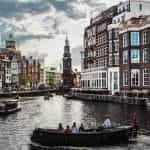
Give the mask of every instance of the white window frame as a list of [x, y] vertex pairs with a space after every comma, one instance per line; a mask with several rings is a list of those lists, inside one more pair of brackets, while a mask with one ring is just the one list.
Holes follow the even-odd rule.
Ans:
[[[140, 85], [140, 70], [138, 69], [132, 69], [131, 72], [131, 86], [134, 87], [139, 87]], [[133, 79], [133, 75], [136, 73], [138, 73], [138, 84], [137, 85], [133, 84], [132, 77]], [[136, 82], [136, 78], [135, 81], [133, 82]]]
[[143, 41], [143, 45], [147, 44], [147, 31], [144, 31], [142, 35]]
[[[128, 70], [124, 70], [123, 73], [123, 86], [128, 86], [128, 81], [129, 81], [128, 78]], [[127, 84], [125, 84], [126, 82]]]
[[[131, 42], [131, 46], [139, 46], [140, 44], [140, 33], [138, 31], [134, 31], [129, 33], [131, 34], [131, 39], [130, 38]], [[136, 39], [132, 38], [132, 36], [136, 33], [138, 33], [137, 39]], [[137, 44], [135, 44], [135, 41], [137, 40]]]
[[129, 41], [128, 38], [128, 33], [124, 33], [122, 37], [123, 43], [123, 48], [127, 47], [129, 43], [127, 42]]
[[[138, 49], [131, 49], [131, 63], [140, 63], [140, 50]], [[138, 51], [138, 53], [139, 57], [137, 58], [132, 58], [132, 51]]]
[[[144, 70], [143, 68], [143, 86], [149, 86], [149, 74], [149, 70], [145, 68]], [[145, 76], [146, 73], [148, 81], [145, 81], [146, 77]], [[147, 82], [148, 84], [144, 84]], [[145, 72], [146, 71], [148, 72]]]
[[[143, 63], [148, 63], [148, 60], [145, 60], [149, 57], [147, 57], [148, 53], [148, 48], [144, 48], [143, 51]], [[145, 55], [145, 50], [147, 53]]]
[[[128, 55], [129, 57], [128, 53], [128, 50], [124, 50], [126, 51], [123, 51], [123, 64], [128, 64], [128, 59], [129, 61]], [[125, 62], [124, 55], [125, 52], [127, 52], [127, 59], [128, 57], [127, 62]]]

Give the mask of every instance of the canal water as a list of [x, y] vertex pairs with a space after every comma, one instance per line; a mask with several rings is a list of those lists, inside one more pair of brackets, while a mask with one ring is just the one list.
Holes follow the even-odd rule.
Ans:
[[[85, 127], [93, 127], [101, 125], [105, 115], [109, 114], [114, 124], [127, 123], [130, 119], [131, 114], [136, 111], [137, 115], [137, 119], [141, 127], [148, 130], [150, 129], [150, 109], [143, 107], [136, 106], [130, 105], [123, 105], [108, 103], [98, 103], [86, 102], [74, 100], [68, 100], [60, 96], [53, 96], [50, 100], [46, 100], [42, 97], [38, 97], [34, 100], [26, 100], [21, 102], [22, 111], [10, 115], [6, 117], [0, 117], [0, 150], [30, 150], [30, 136], [32, 132], [36, 127], [53, 128], [57, 128], [58, 123], [61, 122], [65, 126], [69, 124], [71, 126], [74, 121], [79, 125], [80, 123], [84, 123]], [[140, 135], [138, 138], [138, 142], [134, 144], [124, 145], [126, 146], [117, 146], [109, 147], [111, 146], [102, 147], [80, 148], [77, 149], [92, 150], [150, 150], [150, 137], [145, 135]]]

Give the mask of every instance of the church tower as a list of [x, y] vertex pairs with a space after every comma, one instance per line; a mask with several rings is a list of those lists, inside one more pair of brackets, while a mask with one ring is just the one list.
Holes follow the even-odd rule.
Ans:
[[6, 41], [6, 48], [10, 48], [11, 49], [16, 50], [16, 41], [15, 41], [12, 33], [9, 33], [8, 38]]
[[68, 89], [72, 88], [73, 86], [73, 79], [72, 66], [72, 62], [69, 43], [68, 37], [66, 37], [64, 49], [63, 60], [63, 88]]

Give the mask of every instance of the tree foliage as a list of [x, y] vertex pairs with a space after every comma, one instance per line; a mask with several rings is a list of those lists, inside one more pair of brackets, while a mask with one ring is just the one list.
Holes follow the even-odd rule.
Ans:
[[26, 86], [29, 80], [26, 74], [24, 73], [20, 75], [20, 84]]

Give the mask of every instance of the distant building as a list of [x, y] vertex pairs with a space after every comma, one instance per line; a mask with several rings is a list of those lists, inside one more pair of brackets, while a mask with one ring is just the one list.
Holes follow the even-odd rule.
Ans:
[[72, 60], [70, 50], [69, 41], [67, 37], [66, 37], [64, 49], [63, 60], [63, 76], [62, 74], [63, 78], [63, 88], [68, 89], [73, 87], [73, 79], [72, 64]]
[[42, 68], [44, 67], [40, 68], [40, 84], [45, 84], [45, 77], [44, 68]]
[[30, 88], [37, 88], [38, 87], [38, 83], [40, 83], [40, 65], [39, 60], [34, 58], [31, 56], [27, 58], [27, 73], [28, 81]]
[[0, 58], [0, 90], [3, 90], [1, 89], [11, 85], [11, 74], [10, 69], [11, 71], [11, 63], [9, 59], [7, 58]]
[[11, 49], [16, 49], [16, 41], [15, 41], [12, 33], [11, 32], [8, 36], [8, 39], [6, 41], [6, 48]]
[[58, 72], [56, 72], [55, 75], [55, 82], [56, 88], [60, 89], [58, 88], [62, 87], [62, 73]]
[[5, 72], [4, 70], [5, 81], [4, 79], [2, 83], [2, 88], [10, 88], [8, 89], [17, 88], [19, 85], [20, 72], [20, 68], [21, 52], [18, 50], [16, 50], [16, 41], [14, 39], [12, 34], [9, 34], [9, 36], [7, 40], [6, 41], [6, 48], [0, 48], [0, 59], [4, 61], [5, 62], [4, 67]]
[[79, 72], [76, 70], [75, 69], [73, 81], [74, 85], [74, 88], [80, 88], [81, 86], [81, 72]]
[[20, 86], [25, 88], [26, 87], [30, 88], [28, 87], [30, 87], [29, 83], [28, 70], [28, 59], [24, 56], [21, 57], [20, 72]]
[[36, 89], [40, 83], [44, 81], [44, 73], [43, 66], [42, 62], [44, 61], [43, 58], [41, 63], [41, 60], [39, 58], [35, 58], [31, 56], [29, 57], [25, 56], [21, 56], [21, 51], [16, 49], [16, 42], [12, 34], [9, 34], [9, 36], [7, 40], [6, 41], [6, 47], [4, 48], [0, 48], [0, 90], [3, 88], [10, 89], [10, 90], [14, 89], [15, 90], [21, 88], [27, 88], [25, 87]]
[[40, 69], [40, 84], [45, 84], [45, 76], [44, 63], [44, 57], [40, 57], [39, 59]]
[[43, 72], [42, 71], [42, 75], [41, 76], [41, 70], [42, 69], [41, 66], [40, 62], [38, 58], [35, 58], [31, 56], [27, 57], [28, 56], [22, 56], [21, 63], [21, 67], [20, 84], [25, 87], [32, 88], [30, 89], [34, 89], [38, 88], [39, 84], [41, 84], [41, 77], [44, 78], [43, 76]]
[[18, 88], [20, 85], [20, 72], [21, 74], [20, 70], [21, 72], [20, 67], [20, 59], [19, 61], [15, 55], [13, 58], [12, 56], [11, 63], [11, 84], [12, 88]]
[[60, 72], [57, 72], [57, 69], [53, 67], [49, 67], [51, 68], [47, 68], [45, 73], [46, 75], [46, 84], [50, 86], [52, 88], [59, 88], [60, 87], [62, 83], [62, 79], [61, 74]]

